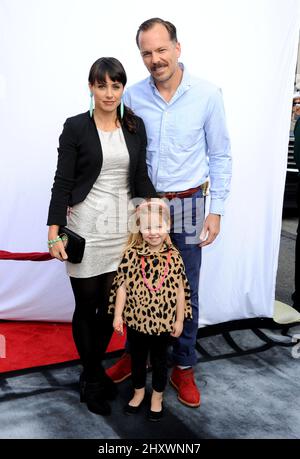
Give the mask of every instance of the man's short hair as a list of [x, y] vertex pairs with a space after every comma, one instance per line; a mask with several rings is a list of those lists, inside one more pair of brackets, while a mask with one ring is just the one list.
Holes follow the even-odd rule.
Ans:
[[163, 20], [164, 19], [158, 18], [152, 18], [143, 22], [139, 27], [136, 36], [136, 42], [138, 47], [139, 47], [139, 43], [138, 41], [140, 32], [149, 30], [150, 29], [156, 24], [160, 24], [164, 26], [167, 30], [169, 34], [170, 38], [170, 40], [175, 42], [176, 43], [178, 42], [177, 37], [177, 33], [176, 28], [171, 22]]

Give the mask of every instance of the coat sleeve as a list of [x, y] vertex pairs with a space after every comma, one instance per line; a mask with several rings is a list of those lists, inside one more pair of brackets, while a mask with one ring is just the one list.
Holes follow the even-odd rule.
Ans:
[[66, 225], [66, 216], [69, 200], [75, 181], [75, 170], [77, 155], [77, 146], [75, 133], [73, 128], [69, 119], [67, 119], [62, 132], [59, 138], [58, 156], [57, 167], [55, 174], [48, 214], [47, 225], [57, 224], [58, 225]]
[[120, 264], [118, 268], [111, 287], [108, 306], [108, 314], [114, 314], [116, 298], [117, 291], [120, 286], [124, 283], [127, 277], [126, 275], [128, 272], [128, 254], [126, 251], [125, 253]]
[[147, 138], [144, 123], [141, 118], [137, 118], [138, 122], [137, 132], [141, 139], [140, 150], [138, 156], [138, 162], [134, 179], [135, 185], [136, 196], [145, 198], [150, 197], [156, 197], [158, 196], [154, 187], [148, 175], [146, 160], [146, 154]]

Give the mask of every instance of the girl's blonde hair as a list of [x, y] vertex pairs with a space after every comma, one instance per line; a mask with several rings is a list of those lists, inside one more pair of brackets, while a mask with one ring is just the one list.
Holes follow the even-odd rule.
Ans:
[[[140, 231], [140, 217], [145, 215], [149, 215], [150, 212], [158, 212], [160, 216], [166, 224], [169, 230], [171, 222], [170, 211], [168, 205], [162, 200], [158, 198], [152, 198], [146, 200], [136, 208], [135, 213], [133, 217], [135, 220], [135, 227], [136, 231], [131, 231], [125, 248], [124, 252], [131, 248], [141, 245], [143, 242], [143, 237]], [[169, 234], [167, 234], [166, 241], [169, 246], [172, 243]]]

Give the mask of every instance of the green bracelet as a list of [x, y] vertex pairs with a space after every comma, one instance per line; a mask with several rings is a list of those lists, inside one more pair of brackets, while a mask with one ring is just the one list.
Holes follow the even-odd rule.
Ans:
[[52, 248], [55, 243], [62, 240], [60, 236], [56, 237], [58, 238], [52, 240], [48, 240], [48, 247], [51, 248]]

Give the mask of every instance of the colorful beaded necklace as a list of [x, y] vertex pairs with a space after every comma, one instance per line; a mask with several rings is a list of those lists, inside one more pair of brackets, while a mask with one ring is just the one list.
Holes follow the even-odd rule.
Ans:
[[164, 268], [164, 272], [163, 276], [159, 278], [158, 284], [156, 287], [152, 287], [148, 282], [146, 278], [145, 269], [145, 259], [143, 255], [141, 258], [142, 274], [144, 283], [150, 291], [156, 292], [160, 290], [167, 275], [169, 270], [169, 266], [171, 258], [171, 250], [169, 250], [168, 253], [166, 263]]

